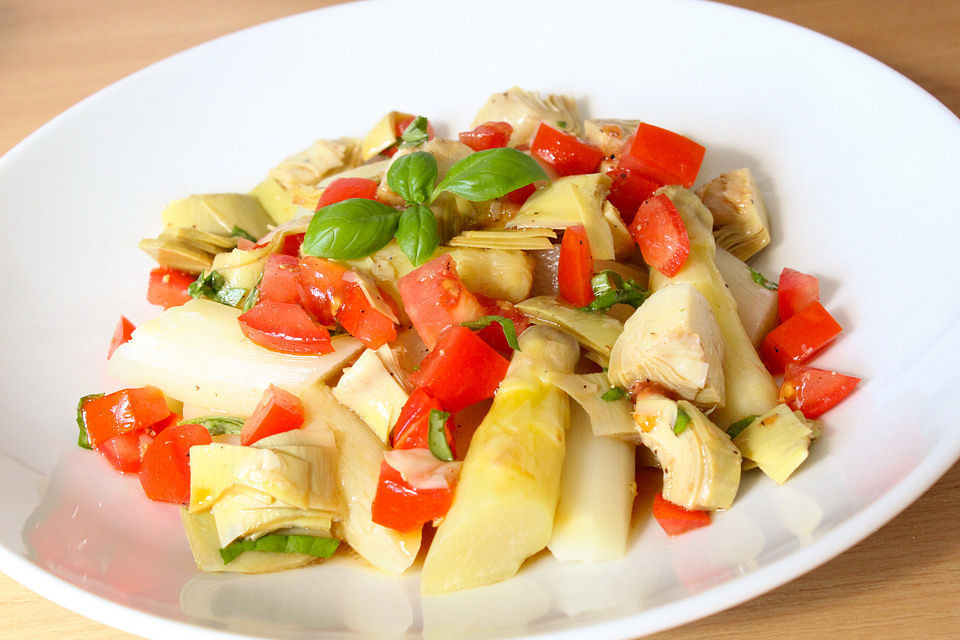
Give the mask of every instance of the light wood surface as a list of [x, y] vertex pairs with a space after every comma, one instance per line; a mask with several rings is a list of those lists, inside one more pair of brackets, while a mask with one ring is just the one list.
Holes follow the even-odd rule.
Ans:
[[[960, 638], [960, 538], [955, 530], [960, 519], [960, 465], [956, 465], [927, 493], [891, 523], [843, 555], [795, 581], [743, 605], [686, 626], [653, 636], [656, 640], [733, 639], [755, 637], [770, 640], [886, 640]], [[0, 155], [38, 127], [74, 103], [139, 68], [194, 45], [244, 27], [336, 2], [311, 2], [304, 0], [223, 0], [203, 2], [192, 0], [0, 0]], [[738, 0], [732, 3], [804, 25], [854, 46], [907, 75], [955, 112], [960, 114], [960, 0]], [[82, 640], [133, 638], [59, 607], [0, 574], [0, 638], [35, 640], [58, 637]]]

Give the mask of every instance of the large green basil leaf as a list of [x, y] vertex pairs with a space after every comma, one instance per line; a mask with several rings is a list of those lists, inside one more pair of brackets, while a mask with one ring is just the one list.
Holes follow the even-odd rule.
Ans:
[[397, 158], [391, 165], [387, 173], [388, 186], [408, 203], [423, 204], [428, 202], [438, 177], [438, 167], [436, 159], [432, 154], [421, 151], [417, 151]]
[[358, 198], [351, 198], [321, 208], [313, 217], [308, 227], [302, 247], [303, 254], [319, 257], [342, 260], [358, 259], [363, 258], [384, 247], [393, 237], [397, 229], [399, 215], [397, 210], [374, 200]]
[[453, 165], [433, 193], [433, 199], [443, 191], [447, 191], [471, 201], [484, 201], [500, 197], [539, 180], [546, 180], [548, 177], [541, 166], [531, 157], [515, 149], [509, 148], [496, 148], [473, 153]]

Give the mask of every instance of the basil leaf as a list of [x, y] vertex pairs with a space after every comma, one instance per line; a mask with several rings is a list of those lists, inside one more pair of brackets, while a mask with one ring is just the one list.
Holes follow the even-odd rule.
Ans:
[[260, 285], [263, 278], [263, 274], [261, 274], [257, 281], [256, 285], [250, 291], [244, 300], [241, 309], [243, 312], [247, 312], [259, 302], [260, 294]]
[[726, 431], [727, 434], [731, 440], [736, 437], [759, 417], [758, 415], [749, 415], [734, 423], [729, 426]]
[[672, 431], [677, 435], [681, 434], [687, 429], [691, 419], [689, 415], [681, 408], [678, 408], [677, 418]]
[[387, 173], [387, 181], [389, 188], [402, 197], [409, 203], [424, 204], [428, 202], [438, 177], [438, 167], [436, 159], [432, 154], [422, 151], [418, 151], [397, 158], [391, 165]]
[[774, 281], [768, 280], [765, 276], [748, 265], [747, 266], [755, 283], [770, 290], [778, 290], [778, 283]]
[[78, 446], [85, 449], [92, 450], [93, 448], [89, 441], [89, 437], [86, 426], [83, 411], [83, 406], [90, 400], [103, 397], [104, 393], [95, 393], [81, 397], [77, 406], [77, 422], [79, 429]]
[[615, 401], [624, 398], [627, 394], [626, 390], [618, 386], [614, 386], [599, 397], [605, 401]]
[[515, 149], [509, 148], [496, 148], [473, 153], [453, 165], [439, 185], [434, 190], [432, 197], [434, 200], [442, 191], [447, 191], [471, 201], [482, 201], [494, 199], [539, 180], [549, 179], [541, 166], [531, 157]]
[[417, 204], [406, 209], [400, 216], [396, 237], [399, 245], [404, 254], [414, 266], [418, 266], [430, 259], [439, 245], [439, 234], [437, 220], [427, 205]]
[[211, 436], [229, 434], [238, 434], [241, 432], [244, 422], [242, 418], [234, 416], [211, 415], [202, 417], [181, 420], [177, 425], [195, 424], [206, 428]]
[[427, 126], [427, 119], [422, 116], [418, 116], [410, 123], [401, 135], [401, 139], [400, 148], [404, 148], [415, 147], [429, 140], [429, 134]]
[[450, 416], [450, 413], [442, 411], [433, 408], [430, 413], [429, 420], [428, 442], [431, 453], [440, 460], [449, 461], [453, 461], [454, 457], [446, 437], [445, 429], [445, 425]]
[[580, 308], [585, 311], [604, 312], [615, 304], [627, 304], [636, 308], [640, 306], [650, 294], [635, 281], [631, 279], [624, 281], [621, 275], [611, 270], [604, 270], [592, 276], [591, 285], [595, 298], [590, 305]]
[[591, 279], [591, 287], [595, 296], [599, 296], [607, 292], [623, 288], [624, 284], [622, 276], [614, 271], [607, 269], [595, 274]]
[[224, 277], [218, 271], [214, 270], [209, 273], [201, 273], [197, 280], [187, 288], [187, 292], [195, 299], [206, 298], [222, 304], [234, 307], [238, 306], [247, 294], [247, 289], [229, 286]]
[[484, 328], [495, 322], [499, 323], [503, 329], [504, 336], [509, 346], [516, 351], [521, 351], [516, 333], [516, 329], [512, 320], [500, 315], [488, 315], [480, 318], [474, 321], [464, 322], [460, 325], [472, 330], [479, 330]]
[[233, 542], [220, 550], [221, 559], [226, 564], [232, 561], [246, 551], [254, 551], [274, 553], [296, 553], [325, 558], [331, 557], [338, 547], [340, 541], [336, 539], [304, 535], [293, 535], [269, 534], [254, 540], [241, 540]]
[[359, 198], [352, 198], [322, 207], [313, 217], [308, 227], [301, 250], [305, 255], [344, 260], [364, 258], [385, 246], [393, 237], [396, 231], [399, 217], [397, 210], [374, 200]]
[[252, 242], [256, 242], [258, 240], [251, 235], [251, 234], [235, 225], [232, 230], [230, 235], [233, 237], [240, 237]]

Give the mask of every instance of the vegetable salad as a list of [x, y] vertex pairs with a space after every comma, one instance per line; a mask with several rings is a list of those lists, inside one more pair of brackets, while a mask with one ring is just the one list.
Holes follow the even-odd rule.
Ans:
[[420, 574], [423, 593], [442, 593], [495, 582], [513, 576], [528, 558], [546, 548], [560, 561], [604, 561], [625, 554], [640, 469], [658, 468], [663, 483], [651, 506], [656, 523], [670, 536], [711, 524], [711, 513], [733, 506], [743, 473], [761, 473], [782, 484], [799, 468], [822, 429], [818, 417], [851, 393], [860, 379], [806, 364], [842, 331], [820, 301], [817, 277], [787, 268], [774, 283], [747, 263], [771, 241], [769, 215], [750, 168], [737, 168], [697, 184], [706, 148], [684, 135], [639, 120], [580, 119], [574, 98], [513, 89], [490, 97], [469, 130], [441, 139], [425, 116], [391, 111], [363, 137], [320, 140], [277, 165], [251, 193], [194, 195], [171, 203], [162, 213], [163, 232], [139, 244], [159, 265], [150, 272], [147, 299], [165, 310], [137, 327], [122, 316], [109, 349], [108, 372], [127, 387], [81, 398], [77, 413], [80, 446], [97, 451], [120, 472], [137, 475], [147, 498], [180, 505], [187, 539], [200, 570], [256, 573], [306, 566], [348, 547], [369, 564], [394, 576], [406, 572], [420, 553], [425, 527], [435, 528]]

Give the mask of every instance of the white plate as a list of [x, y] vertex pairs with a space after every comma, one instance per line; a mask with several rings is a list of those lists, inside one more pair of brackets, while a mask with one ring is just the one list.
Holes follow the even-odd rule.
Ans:
[[[952, 394], [960, 343], [960, 302], [951, 278], [960, 271], [958, 208], [947, 190], [959, 174], [960, 125], [944, 107], [900, 75], [846, 46], [783, 22], [721, 5], [687, 2], [561, 4], [512, 0], [460, 5], [436, 1], [353, 4], [274, 22], [218, 40], [155, 65], [95, 95], [51, 122], [0, 160], [0, 207], [4, 221], [0, 265], [5, 273], [0, 328], [5, 416], [0, 431], [0, 569], [32, 589], [91, 618], [146, 636], [224, 637], [239, 633], [295, 638], [429, 635], [581, 637], [587, 627], [597, 636], [625, 639], [718, 611], [788, 581], [846, 549], [889, 520], [935, 481], [960, 454], [960, 425], [940, 408]], [[249, 189], [279, 159], [318, 138], [361, 133], [390, 107], [427, 114], [450, 134], [465, 127], [488, 94], [515, 85], [577, 95], [587, 114], [639, 118], [687, 133], [708, 147], [703, 178], [747, 164], [755, 170], [773, 213], [774, 242], [759, 262], [772, 274], [786, 264], [821, 276], [824, 302], [848, 330], [815, 364], [859, 374], [866, 380], [850, 399], [827, 416], [827, 431], [800, 472], [783, 488], [756, 474], [746, 481], [735, 506], [708, 528], [670, 541], [654, 526], [644, 526], [627, 559], [607, 565], [561, 566], [541, 556], [508, 582], [421, 603], [415, 575], [396, 582], [340, 561], [305, 570], [255, 577], [199, 574], [194, 570], [174, 507], [146, 502], [135, 479], [116, 476], [97, 456], [76, 449], [73, 413], [77, 397], [112, 385], [102, 374], [107, 342], [120, 312], [139, 322], [155, 313], [142, 301], [149, 260], [135, 248], [138, 239], [158, 228], [158, 211], [171, 199], [190, 193]]]

